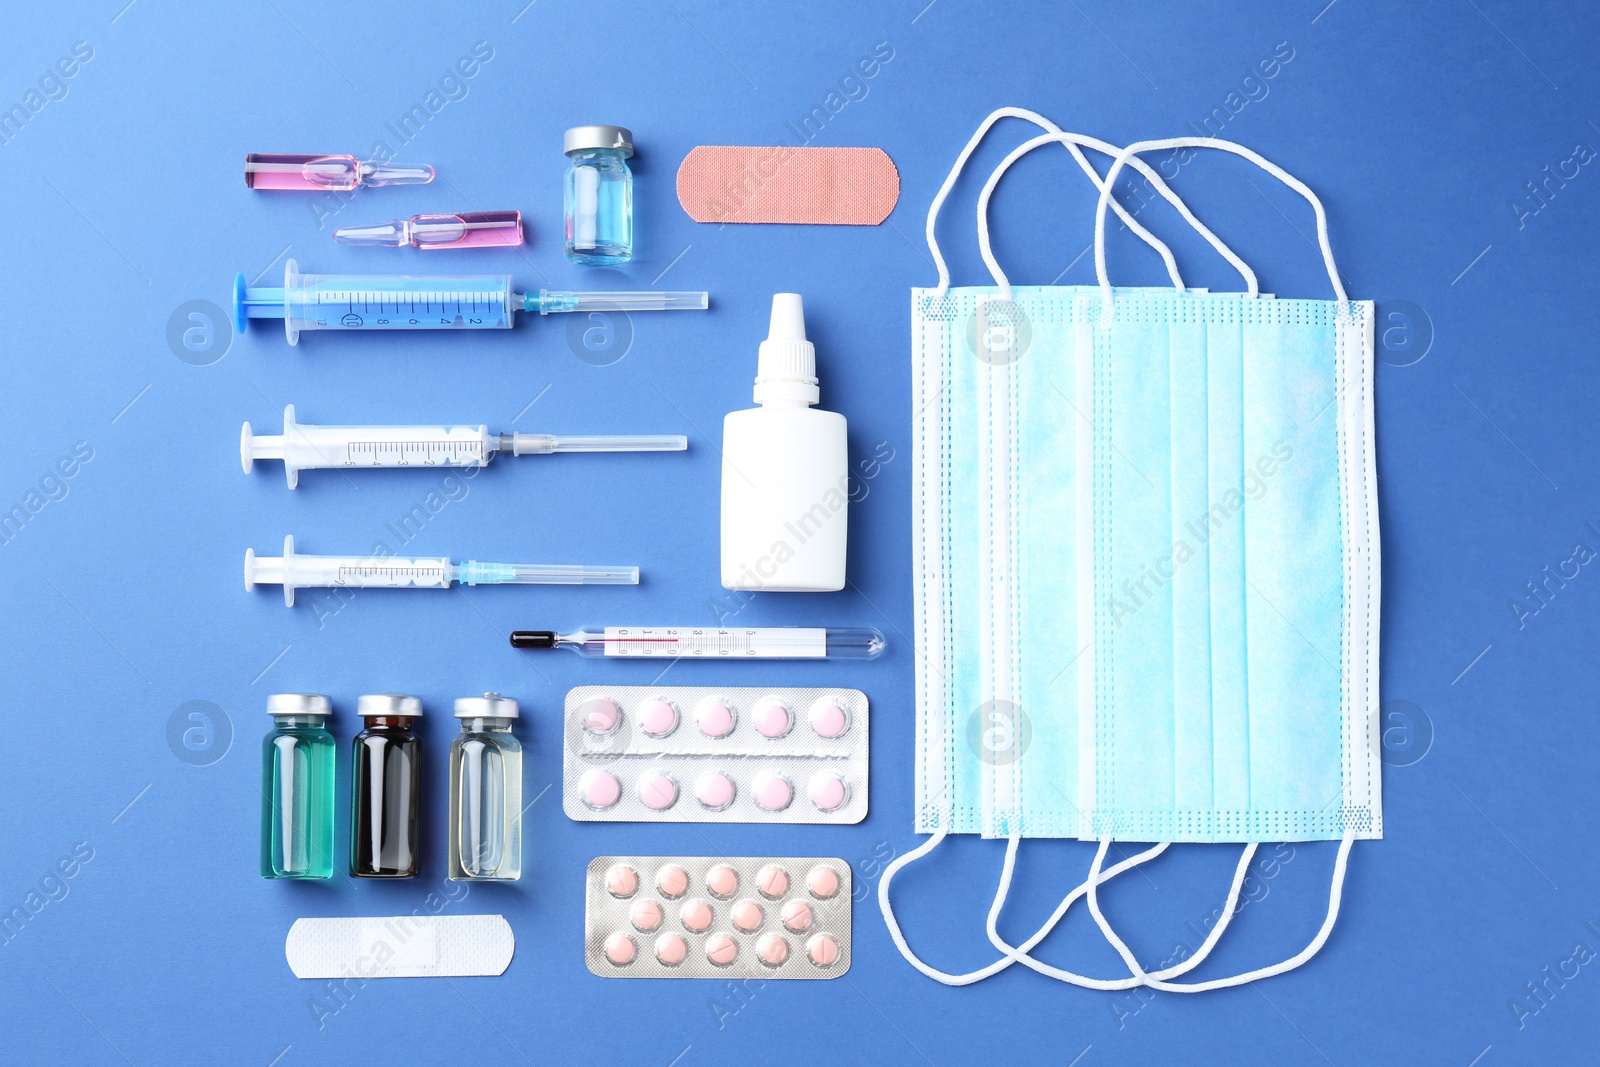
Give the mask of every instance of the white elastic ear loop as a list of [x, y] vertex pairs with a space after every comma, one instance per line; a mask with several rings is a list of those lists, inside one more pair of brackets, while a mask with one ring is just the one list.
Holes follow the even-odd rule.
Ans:
[[[1019, 960], [1010, 954], [982, 968], [963, 974], [951, 974], [928, 965], [913, 953], [894, 915], [889, 899], [890, 883], [902, 868], [926, 855], [944, 839], [950, 821], [948, 815], [941, 822], [941, 827], [924, 844], [896, 859], [883, 871], [878, 888], [879, 905], [892, 940], [904, 958], [921, 973], [946, 985], [962, 986], [974, 983], [995, 974]], [[1020, 831], [1008, 837], [1006, 860], [987, 919], [987, 925], [992, 931], [1009, 892], [1017, 847], [1020, 841]], [[1100, 882], [1108, 881], [1159, 853], [1166, 845], [1160, 845], [1147, 852], [1123, 861], [1098, 875]], [[1133, 979], [1119, 979], [1108, 982], [1073, 975], [1076, 984], [1095, 989], [1123, 989], [1138, 983]], [[1069, 898], [1067, 905], [1081, 894], [1081, 885]], [[1064, 904], [1059, 910], [1063, 914], [1067, 908]]]
[[[1105, 918], [1099, 904], [1094, 875], [1096, 868], [1092, 869], [1088, 893], [1088, 904], [1091, 914], [1106, 940], [1119, 954], [1139, 984], [1150, 985], [1157, 981], [1183, 974], [1197, 966], [1207, 957], [1218, 942], [1236, 912], [1238, 899], [1258, 845], [1252, 841], [1245, 848], [1238, 863], [1223, 910], [1199, 950], [1189, 958], [1165, 970], [1151, 973], [1145, 972], [1131, 951], [1111, 927]], [[1110, 839], [1106, 837], [1103, 841], [1102, 854]], [[1101, 863], [1101, 856], [1097, 856], [1096, 864]]]
[[[992, 112], [980, 125], [961, 152], [930, 205], [926, 223], [926, 239], [940, 278], [935, 294], [942, 298], [950, 284], [949, 270], [936, 239], [935, 226], [938, 215], [971, 155], [992, 126], [1002, 118], [1015, 117], [1029, 121], [1052, 133], [1062, 133], [1055, 123], [1030, 110], [1006, 107]], [[1178, 288], [1183, 288], [1169, 249], [1139, 224], [1118, 202], [1114, 207], [1122, 220], [1138, 235], [1160, 253], [1169, 265], [1169, 272]], [[1066, 145], [1080, 166], [1099, 187], [1100, 177], [1074, 144]], [[1109, 155], [1119, 150], [1108, 144], [1104, 151]]]
[[1279, 166], [1249, 148], [1234, 142], [1213, 138], [1169, 138], [1136, 142], [1123, 149], [1109, 170], [1096, 212], [1096, 273], [1102, 292], [1103, 308], [1109, 311], [1112, 299], [1112, 289], [1106, 269], [1104, 233], [1105, 214], [1110, 190], [1117, 175], [1127, 159], [1145, 152], [1191, 147], [1222, 150], [1245, 158], [1281, 181], [1308, 201], [1314, 211], [1322, 257], [1338, 302], [1343, 306], [1349, 302], [1335, 263], [1328, 234], [1326, 214], [1322, 204], [1309, 187]]
[[[1154, 858], [1166, 850], [1171, 842], [1161, 843], [1118, 864], [1102, 875], [1098, 871], [1110, 842], [1105, 838], [1089, 878], [1066, 897], [1047, 922], [1026, 941], [1015, 947], [1007, 945], [999, 936], [995, 921], [997, 913], [992, 911], [988, 931], [992, 944], [1036, 972], [1072, 984], [1083, 984], [1081, 975], [1037, 961], [1028, 953], [1047, 936], [1078, 898], [1087, 892], [1094, 900], [1091, 912], [1099, 912], [1095, 890], [1113, 874]], [[1134, 978], [1114, 980], [1112, 988], [1128, 989], [1145, 983], [1148, 977], [1163, 979], [1177, 977], [1196, 967], [1209, 956], [1229, 924], [1236, 909], [1237, 898], [1255, 849], [1252, 845], [1241, 857], [1225, 909], [1197, 951], [1174, 966], [1145, 975], [1135, 959], [1131, 962], [1123, 944], [1113, 934], [1106, 938], [1124, 957]], [[1102, 917], [1097, 918], [1104, 935], [1107, 928]], [[1008, 864], [1014, 854], [1008, 850]]]
[[[886, 867], [880, 879], [878, 890], [879, 905], [892, 940], [904, 958], [919, 972], [944, 984], [952, 986], [964, 986], [984, 979], [1011, 965], [1015, 961], [1003, 957], [984, 967], [964, 974], [953, 974], [939, 970], [925, 963], [913, 953], [893, 913], [889, 898], [890, 883], [899, 870], [932, 851], [947, 835], [950, 818], [942, 818], [940, 827], [922, 845], [899, 857]], [[999, 908], [1009, 887], [1007, 880], [1002, 879], [991, 910]]]
[[942, 296], [950, 285], [949, 271], [935, 236], [935, 225], [940, 209], [953, 188], [966, 163], [990, 128], [1002, 118], [1015, 117], [1027, 120], [1046, 130], [1054, 132], [1060, 130], [1053, 122], [1034, 112], [1024, 109], [1008, 107], [997, 109], [984, 119], [962, 150], [930, 205], [926, 223], [926, 239], [938, 273], [937, 293]]
[[1275, 964], [1230, 977], [1195, 983], [1170, 983], [1162, 981], [1152, 981], [1145, 983], [1155, 989], [1172, 992], [1194, 993], [1242, 985], [1264, 978], [1275, 976], [1297, 968], [1313, 957], [1325, 944], [1336, 922], [1342, 898], [1342, 890], [1347, 868], [1349, 855], [1355, 836], [1354, 829], [1347, 829], [1338, 850], [1330, 887], [1329, 906], [1322, 926], [1307, 947], [1294, 956]]
[[[1011, 300], [1011, 285], [992, 254], [988, 220], [988, 205], [1000, 178], [1018, 158], [1045, 144], [1059, 143], [1064, 145], [1097, 189], [1104, 190], [1100, 174], [1084, 156], [1079, 146], [1085, 146], [1115, 158], [1120, 148], [1098, 139], [1073, 133], [1054, 132], [1032, 139], [1009, 154], [990, 176], [979, 198], [977, 209], [977, 221], [981, 255], [1005, 298]], [[1174, 287], [1181, 291], [1185, 289], [1173, 254], [1168, 246], [1153, 235], [1128, 212], [1119, 201], [1113, 200], [1113, 207], [1132, 231], [1159, 253], [1166, 266]], [[1141, 158], [1135, 165], [1150, 175], [1164, 193], [1171, 195], [1159, 178]]]
[[[991, 908], [986, 928], [991, 943], [1015, 962], [1019, 962], [1037, 972], [1066, 983], [1086, 988], [1110, 991], [1128, 989], [1140, 984], [1139, 978], [1113, 979], [1096, 979], [1034, 960], [1028, 953], [1053, 930], [1073, 904], [1091, 888], [1087, 880], [1070, 891], [1045, 923], [1020, 946], [1013, 947], [1002, 939], [997, 931], [998, 908]], [[1154, 858], [1166, 850], [1168, 843], [1160, 843], [1119, 863], [1111, 868], [1102, 872], [1097, 869], [1091, 876], [1099, 884]], [[1002, 879], [1008, 886], [1014, 869], [1017, 837], [1009, 841]], [[1102, 847], [1099, 859], [1103, 863], [1104, 851]]]
[[[1040, 135], [1019, 146], [1008, 155], [994, 171], [980, 196], [978, 206], [978, 229], [981, 255], [1006, 299], [1011, 297], [1010, 283], [992, 253], [988, 222], [988, 204], [1001, 176], [1021, 157], [1046, 144], [1057, 142], [1067, 144], [1102, 194], [1106, 196], [1108, 187], [1075, 148], [1080, 145], [1115, 157], [1122, 152], [1118, 147], [1095, 138], [1069, 133]], [[1184, 201], [1174, 193], [1157, 172], [1139, 156], [1128, 160], [1180, 214], [1195, 229], [1232, 265], [1239, 271], [1251, 296], [1258, 295], [1259, 284], [1255, 274], [1243, 260], [1195, 216]], [[1174, 286], [1180, 292], [1186, 290], [1170, 248], [1147, 231], [1113, 196], [1111, 200], [1112, 207], [1130, 228], [1161, 255]]]
[[[1318, 932], [1305, 949], [1286, 960], [1234, 976], [1195, 983], [1177, 983], [1165, 981], [1163, 972], [1144, 973], [1125, 946], [1100, 913], [1092, 884], [1089, 892], [1090, 908], [1103, 934], [1135, 973], [1144, 975], [1143, 986], [1169, 992], [1195, 993], [1243, 985], [1263, 978], [1272, 977], [1297, 968], [1313, 957], [1325, 944], [1337, 919], [1350, 852], [1355, 836], [1354, 829], [1347, 829], [1340, 844], [1331, 881], [1328, 911]], [[1219, 928], [1225, 925], [1235, 909], [1247, 862], [1241, 862], [1231, 889], [1227, 909], [1217, 924]], [[1246, 850], [1246, 857], [1253, 853], [1255, 846], [1253, 842]]]

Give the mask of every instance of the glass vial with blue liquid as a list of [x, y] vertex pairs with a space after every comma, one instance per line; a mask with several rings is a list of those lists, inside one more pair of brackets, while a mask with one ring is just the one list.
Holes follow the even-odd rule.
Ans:
[[633, 251], [633, 218], [632, 173], [626, 161], [635, 153], [630, 130], [618, 126], [593, 125], [570, 128], [565, 132], [563, 150], [571, 162], [564, 184], [565, 224], [565, 255], [571, 262], [594, 265], [612, 265], [628, 262]]
[[419, 843], [421, 745], [413, 724], [424, 712], [418, 697], [396, 694], [361, 695], [357, 709], [365, 724], [353, 744], [350, 859], [350, 874], [366, 878], [408, 878], [417, 875]]
[[493, 692], [455, 701], [455, 714], [462, 728], [451, 748], [450, 781], [450, 879], [509, 881], [520, 879], [522, 844], [522, 748], [512, 731], [520, 712], [516, 701]]
[[263, 762], [260, 873], [266, 879], [328, 879], [333, 873], [335, 742], [325, 723], [332, 709], [327, 696], [307, 694], [275, 694], [268, 697], [267, 710], [275, 722], [263, 745]]

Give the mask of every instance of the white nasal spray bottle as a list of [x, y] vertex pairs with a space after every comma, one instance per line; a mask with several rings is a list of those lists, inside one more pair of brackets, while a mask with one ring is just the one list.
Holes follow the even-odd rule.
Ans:
[[797, 293], [778, 293], [773, 298], [768, 338], [760, 345], [754, 395], [758, 407], [730, 413], [725, 417], [721, 490], [721, 583], [727, 589], [800, 592], [839, 591], [845, 583], [848, 493], [847, 424], [843, 415], [814, 408], [819, 399], [813, 344], [806, 340], [802, 299]]

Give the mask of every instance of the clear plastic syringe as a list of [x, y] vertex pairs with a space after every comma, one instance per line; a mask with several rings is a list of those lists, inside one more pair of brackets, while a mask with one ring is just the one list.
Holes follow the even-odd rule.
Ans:
[[743, 659], [876, 658], [886, 648], [883, 634], [874, 628], [775, 627], [771, 628], [608, 627], [599, 632], [583, 631], [563, 634], [548, 630], [515, 631], [509, 636], [512, 647], [527, 649], [567, 648], [589, 657]]
[[246, 550], [244, 566], [245, 589], [252, 591], [257, 584], [282, 584], [286, 605], [293, 606], [295, 589], [313, 587], [447, 588], [454, 582], [465, 584], [639, 584], [638, 567], [614, 567], [485, 563], [467, 561], [457, 564], [446, 558], [296, 555], [292, 535], [285, 538], [282, 557], [258, 557], [252, 548]]
[[283, 460], [289, 488], [296, 488], [299, 471], [308, 468], [486, 466], [499, 451], [518, 456], [573, 452], [654, 452], [686, 450], [687, 438], [682, 435], [558, 435], [523, 433], [492, 433], [483, 425], [429, 426], [425, 425], [325, 426], [296, 423], [294, 405], [287, 405], [283, 414], [284, 423], [282, 435], [256, 435], [248, 422], [243, 424], [240, 444], [242, 468], [248, 473], [257, 459]]
[[541, 290], [537, 293], [514, 293], [510, 275], [415, 276], [411, 275], [302, 275], [295, 260], [287, 261], [283, 287], [249, 287], [242, 273], [236, 275], [232, 292], [235, 331], [243, 334], [251, 319], [282, 319], [289, 344], [296, 345], [301, 332], [319, 330], [393, 330], [510, 329], [517, 311], [550, 313], [674, 310], [705, 310], [709, 305], [707, 292], [582, 292]]

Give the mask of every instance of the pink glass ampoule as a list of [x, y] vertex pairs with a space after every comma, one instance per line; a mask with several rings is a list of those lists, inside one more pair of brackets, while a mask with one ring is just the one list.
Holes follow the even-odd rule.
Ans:
[[359, 161], [347, 155], [261, 154], [254, 153], [246, 155], [244, 176], [247, 188], [263, 190], [312, 191], [347, 191], [362, 186], [425, 184], [433, 180], [435, 173], [431, 166], [392, 163], [376, 160]]
[[341, 244], [352, 246], [402, 247], [408, 245], [421, 249], [504, 247], [522, 245], [523, 237], [521, 215], [518, 210], [418, 215], [408, 220], [393, 220], [376, 224], [344, 227], [334, 230], [334, 239]]

